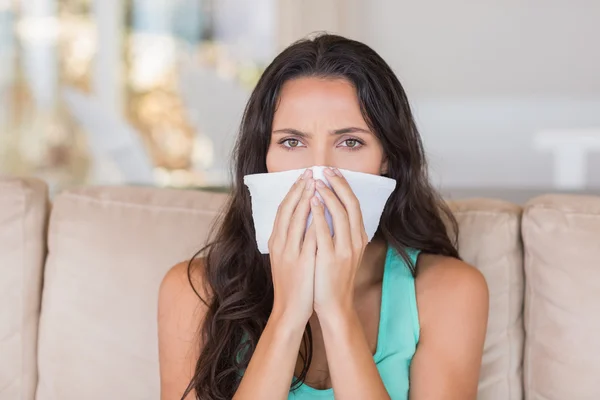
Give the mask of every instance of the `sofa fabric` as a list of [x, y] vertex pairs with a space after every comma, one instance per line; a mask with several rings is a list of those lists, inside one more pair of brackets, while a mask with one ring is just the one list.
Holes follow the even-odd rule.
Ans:
[[39, 381], [36, 400], [54, 400], [159, 399], [159, 380], [157, 330], [157, 306], [159, 285], [167, 270], [176, 263], [191, 258], [204, 243], [212, 220], [221, 204], [224, 195], [172, 189], [156, 189], [136, 187], [88, 187], [66, 191], [56, 197], [48, 234], [49, 255], [46, 263], [39, 345]]
[[523, 328], [523, 294], [524, 282], [520, 231], [521, 207], [500, 200], [484, 199], [472, 199], [449, 203], [459, 225], [459, 254], [464, 261], [478, 268], [486, 278], [490, 296], [490, 306], [487, 331], [478, 390], [478, 400], [519, 400], [523, 398], [522, 370], [522, 352], [524, 339]]
[[524, 308], [526, 339], [524, 355], [524, 379], [526, 398], [534, 400], [561, 400], [565, 399], [592, 400], [600, 399], [600, 197], [592, 197], [565, 195], [549, 195], [533, 199], [526, 205], [522, 225], [525, 253], [526, 299]]
[[43, 265], [46, 254], [46, 228], [49, 209], [48, 188], [43, 181], [32, 178], [21, 179], [5, 177], [0, 177], [0, 400], [33, 400], [37, 378], [37, 340]]

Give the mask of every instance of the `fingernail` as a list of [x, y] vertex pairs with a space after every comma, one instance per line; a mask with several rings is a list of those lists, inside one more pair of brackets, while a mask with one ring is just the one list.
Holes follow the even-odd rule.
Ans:
[[306, 169], [302, 175], [302, 178], [305, 179], [310, 175], [308, 174], [312, 171], [308, 169], [307, 170]]
[[326, 174], [330, 176], [335, 176], [335, 173], [332, 168], [327, 168], [324, 170], [325, 174]]
[[325, 187], [325, 183], [324, 185], [323, 181], [319, 180], [317, 180], [316, 183], [317, 186], [321, 188]]
[[319, 201], [317, 197], [313, 197], [311, 200], [311, 204], [314, 206], [318, 206], [320, 202]]
[[336, 168], [333, 168], [334, 173], [338, 176], [341, 177], [342, 177], [342, 175], [340, 171]]

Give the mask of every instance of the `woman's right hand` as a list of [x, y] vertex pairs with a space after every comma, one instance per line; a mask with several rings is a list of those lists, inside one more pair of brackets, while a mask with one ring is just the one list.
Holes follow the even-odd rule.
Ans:
[[312, 171], [308, 168], [292, 187], [279, 207], [277, 213], [272, 234], [268, 242], [274, 291], [274, 302], [272, 316], [293, 325], [293, 328], [303, 329], [313, 312], [316, 241], [315, 229], [312, 222], [305, 236], [306, 223], [310, 210], [310, 201], [315, 191], [315, 182], [312, 178]]

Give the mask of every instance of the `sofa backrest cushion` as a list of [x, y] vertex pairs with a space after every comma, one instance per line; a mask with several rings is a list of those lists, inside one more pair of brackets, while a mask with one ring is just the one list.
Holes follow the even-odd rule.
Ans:
[[487, 334], [484, 349], [477, 400], [517, 400], [523, 398], [522, 369], [522, 353], [524, 337], [522, 308], [524, 282], [520, 231], [521, 207], [500, 200], [482, 199], [472, 199], [450, 203], [451, 207], [459, 223], [459, 252], [464, 261], [478, 268], [486, 278], [490, 296], [490, 305]]
[[[57, 197], [50, 221], [49, 240], [49, 255], [46, 266], [40, 333], [38, 400], [103, 399], [110, 398], [157, 399], [159, 395], [156, 313], [158, 287], [166, 271], [177, 262], [189, 259], [204, 243], [212, 221], [227, 199], [227, 195], [185, 190], [120, 187], [86, 187], [65, 192]], [[522, 320], [523, 290], [522, 253], [519, 225], [521, 209], [506, 202], [491, 200], [454, 201], [451, 205], [460, 224], [460, 252], [465, 261], [479, 268], [487, 279], [490, 290], [490, 317], [478, 397], [485, 400], [521, 399], [522, 394], [521, 366], [523, 337]]]
[[49, 208], [48, 187], [43, 181], [33, 178], [21, 178], [0, 177], [0, 400], [32, 400], [34, 395], [37, 381], [37, 340], [43, 265], [46, 254], [46, 231]]
[[51, 215], [48, 238], [49, 255], [46, 263], [42, 313], [40, 323], [38, 400], [55, 400], [158, 399], [160, 395], [157, 332], [157, 306], [159, 286], [168, 269], [177, 263], [191, 258], [204, 244], [212, 221], [226, 195], [187, 190], [134, 187], [89, 187], [67, 190], [56, 197]]
[[532, 200], [526, 205], [522, 225], [525, 253], [526, 297], [524, 310], [526, 338], [524, 361], [525, 394], [528, 399], [560, 400], [565, 399], [600, 399], [600, 197], [565, 195], [547, 195]]

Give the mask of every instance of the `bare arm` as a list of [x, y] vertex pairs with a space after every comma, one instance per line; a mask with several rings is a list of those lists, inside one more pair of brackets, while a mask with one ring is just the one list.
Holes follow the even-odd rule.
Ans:
[[[182, 263], [173, 267], [164, 278], [160, 288], [158, 317], [159, 337], [159, 352], [161, 387], [161, 400], [180, 400], [193, 375], [202, 344], [197, 333], [205, 315], [206, 307], [193, 291], [187, 279], [187, 263]], [[288, 394], [301, 341], [305, 326], [296, 323], [285, 315], [274, 313], [268, 322], [242, 380], [234, 399], [254, 399], [258, 398], [287, 399]], [[196, 399], [195, 391], [192, 391], [185, 400]], [[201, 287], [199, 278], [195, 278], [196, 291]]]
[[411, 365], [411, 379], [410, 400], [476, 400], [478, 381], [487, 324], [489, 296], [485, 279], [478, 270], [458, 260], [439, 256], [422, 255], [423, 263], [419, 265], [419, 273], [416, 280], [417, 295], [421, 332], [419, 344]]
[[[174, 266], [166, 275], [162, 281], [159, 294], [158, 317], [159, 356], [161, 388], [161, 400], [180, 400], [194, 373], [196, 363], [198, 359], [201, 344], [197, 333], [206, 311], [206, 307], [193, 291], [187, 279], [187, 263], [181, 263]], [[187, 396], [186, 400], [196, 399], [193, 391]], [[198, 289], [202, 287], [197, 280], [194, 286]]]
[[361, 323], [353, 308], [324, 316], [320, 319], [332, 381], [336, 398], [343, 399], [367, 398], [375, 400], [383, 400], [390, 399], [375, 364], [371, 350], [365, 337]]
[[[276, 227], [269, 244], [271, 261], [271, 269], [274, 287], [274, 303], [273, 310], [236, 392], [234, 396], [235, 400], [254, 399], [287, 399], [305, 326], [313, 310], [314, 262], [316, 249], [314, 226], [304, 235], [309, 208], [309, 200], [315, 190], [311, 180], [301, 180], [293, 187], [281, 206], [275, 223]], [[194, 292], [187, 279], [187, 263], [181, 263], [172, 268], [163, 280], [160, 290], [158, 319], [159, 331], [159, 351], [161, 382], [161, 400], [180, 400], [192, 377], [203, 345], [197, 333], [205, 317], [206, 307]], [[194, 286], [205, 300], [210, 297], [200, 291], [204, 287], [201, 277], [193, 276]], [[185, 400], [195, 399], [196, 395], [193, 391]]]
[[280, 207], [276, 218], [274, 230], [269, 242], [272, 275], [274, 287], [274, 301], [273, 310], [233, 400], [276, 399], [287, 399], [291, 385], [300, 345], [306, 324], [312, 313], [316, 240], [315, 228], [312, 224], [304, 237], [304, 232], [309, 211], [309, 201], [314, 191], [314, 186], [309, 179], [306, 186], [301, 181], [293, 186]]
[[295, 327], [282, 316], [273, 316], [269, 320], [260, 338], [257, 346], [233, 400], [258, 399], [287, 399], [304, 330], [304, 327]]
[[336, 399], [361, 399], [386, 400], [390, 399], [379, 373], [354, 306], [354, 284], [356, 272], [360, 266], [366, 246], [368, 242], [358, 201], [348, 183], [337, 170], [326, 170], [327, 178], [335, 191], [335, 193], [323, 184], [317, 187], [332, 216], [335, 234], [331, 237], [324, 213], [324, 208], [318, 201], [312, 206], [315, 226], [317, 230], [317, 255], [315, 271], [315, 309], [321, 325], [334, 393]]

